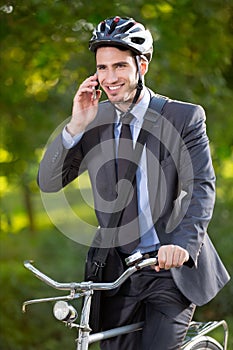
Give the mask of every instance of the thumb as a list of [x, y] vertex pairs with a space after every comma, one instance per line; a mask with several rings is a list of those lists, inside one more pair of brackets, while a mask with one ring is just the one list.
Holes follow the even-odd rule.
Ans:
[[99, 90], [99, 88], [96, 92], [97, 97], [98, 101], [101, 97], [102, 95], [102, 90]]
[[96, 94], [94, 98], [92, 96], [92, 102], [94, 106], [97, 106], [101, 97], [102, 93], [102, 91], [100, 90], [96, 90], [95, 94]]

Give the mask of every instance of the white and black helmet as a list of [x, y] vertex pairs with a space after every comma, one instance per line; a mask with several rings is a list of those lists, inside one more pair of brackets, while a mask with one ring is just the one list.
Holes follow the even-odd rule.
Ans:
[[132, 18], [122, 18], [118, 16], [106, 19], [98, 24], [96, 28], [93, 32], [93, 36], [89, 42], [89, 49], [94, 52], [96, 51], [98, 47], [105, 46], [113, 46], [124, 47], [132, 51], [137, 55], [143, 56], [150, 62], [152, 57], [153, 49], [153, 39], [151, 34], [149, 30], [145, 29], [143, 25], [137, 22]]

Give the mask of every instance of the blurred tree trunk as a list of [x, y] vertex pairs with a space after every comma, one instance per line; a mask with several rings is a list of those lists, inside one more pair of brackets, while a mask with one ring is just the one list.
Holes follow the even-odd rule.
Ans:
[[31, 233], [35, 233], [36, 229], [35, 220], [35, 215], [33, 203], [32, 198], [32, 194], [28, 185], [27, 184], [23, 184], [22, 191], [23, 189], [23, 194], [25, 206], [26, 211], [28, 219], [29, 228], [31, 232]]

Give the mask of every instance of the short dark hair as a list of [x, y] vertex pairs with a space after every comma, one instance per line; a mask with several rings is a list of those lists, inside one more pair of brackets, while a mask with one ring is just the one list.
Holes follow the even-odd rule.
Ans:
[[121, 46], [123, 45], [109, 44], [104, 44], [99, 46], [98, 46], [96, 50], [95, 51], [95, 56], [96, 54], [98, 49], [104, 47], [113, 47], [118, 49], [122, 51], [127, 51], [131, 52], [133, 58], [134, 57], [136, 56], [136, 53], [131, 50], [127, 47]]

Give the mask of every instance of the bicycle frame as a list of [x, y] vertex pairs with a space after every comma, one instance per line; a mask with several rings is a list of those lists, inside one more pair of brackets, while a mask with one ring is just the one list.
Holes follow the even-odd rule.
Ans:
[[[38, 278], [55, 289], [62, 290], [71, 292], [68, 295], [64, 296], [36, 299], [25, 301], [22, 308], [23, 312], [25, 312], [27, 306], [32, 304], [51, 301], [69, 301], [85, 297], [81, 313], [80, 324], [75, 323], [76, 317], [72, 318], [66, 315], [64, 319], [54, 316], [62, 321], [71, 328], [78, 328], [77, 350], [88, 350], [90, 344], [119, 335], [125, 334], [141, 330], [143, 326], [143, 322], [133, 324], [108, 330], [102, 332], [91, 334], [91, 330], [89, 326], [90, 309], [91, 307], [92, 297], [95, 290], [110, 290], [119, 287], [130, 276], [137, 271], [147, 266], [155, 265], [157, 262], [157, 258], [150, 258], [138, 262], [132, 266], [129, 267], [116, 281], [109, 283], [94, 283], [90, 281], [77, 283], [76, 282], [66, 283], [60, 283], [52, 279], [44, 274], [32, 265], [32, 261], [25, 261], [24, 266], [34, 274]], [[224, 331], [224, 340], [222, 349], [227, 350], [228, 332], [228, 328], [226, 322], [223, 320], [205, 323], [191, 322], [188, 332], [182, 347], [183, 350], [188, 350], [195, 340], [204, 335], [205, 335], [221, 325]], [[60, 312], [59, 315], [63, 313]]]

